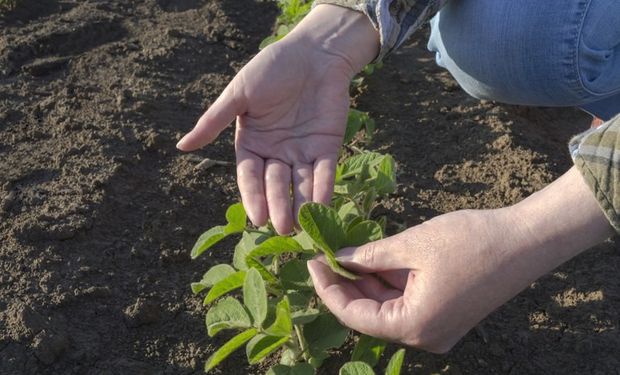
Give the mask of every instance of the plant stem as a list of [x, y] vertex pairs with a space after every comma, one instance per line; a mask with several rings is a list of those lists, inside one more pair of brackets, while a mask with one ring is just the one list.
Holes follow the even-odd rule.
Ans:
[[256, 233], [264, 235], [268, 235], [271, 233], [262, 231], [259, 230], [246, 227], [244, 230], [247, 232], [252, 233]]
[[300, 351], [300, 353], [306, 361], [308, 361], [307, 350], [306, 346], [307, 346], [304, 338], [301, 331], [301, 327], [298, 325], [294, 325], [295, 332], [298, 339]]

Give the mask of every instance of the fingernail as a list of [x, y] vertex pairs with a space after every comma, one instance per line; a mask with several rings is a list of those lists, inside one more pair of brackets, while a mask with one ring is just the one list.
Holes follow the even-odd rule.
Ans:
[[353, 256], [355, 252], [356, 248], [352, 247], [347, 247], [349, 248], [344, 248], [336, 252], [336, 259], [341, 262], [353, 261]]
[[185, 145], [186, 141], [188, 135], [185, 135], [180, 139], [176, 145], [176, 148], [180, 150], [184, 150], [183, 149]]

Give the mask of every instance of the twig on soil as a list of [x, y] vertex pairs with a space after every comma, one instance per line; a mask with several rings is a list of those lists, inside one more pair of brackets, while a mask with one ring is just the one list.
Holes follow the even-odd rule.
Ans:
[[234, 166], [235, 164], [231, 162], [226, 161], [222, 161], [213, 159], [206, 158], [201, 161], [201, 162], [197, 164], [194, 168], [195, 171], [204, 170], [205, 170], [217, 165], [222, 166]]

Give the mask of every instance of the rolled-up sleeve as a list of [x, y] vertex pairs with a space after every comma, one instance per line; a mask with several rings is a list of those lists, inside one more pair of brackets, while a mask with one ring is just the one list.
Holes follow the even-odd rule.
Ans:
[[591, 129], [572, 138], [569, 144], [569, 149], [574, 162], [592, 191], [610, 223], [619, 234], [620, 232], [620, 115], [596, 128]]
[[375, 62], [381, 61], [383, 58], [396, 49], [415, 31], [426, 21], [434, 15], [449, 0], [316, 0], [313, 5], [324, 4], [329, 4], [342, 6], [351, 9], [362, 12], [368, 16], [376, 29], [380, 32], [380, 38], [381, 48]]

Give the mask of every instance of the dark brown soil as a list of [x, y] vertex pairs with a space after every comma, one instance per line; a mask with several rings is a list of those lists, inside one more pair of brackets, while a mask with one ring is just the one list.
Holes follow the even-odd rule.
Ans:
[[[189, 249], [202, 230], [221, 222], [226, 206], [238, 198], [232, 167], [216, 166], [203, 171], [193, 168], [204, 157], [233, 161], [232, 134], [230, 130], [212, 146], [192, 156], [177, 153], [173, 145], [257, 49], [260, 40], [270, 32], [277, 11], [271, 2], [228, 0], [45, 1], [23, 0], [18, 10], [0, 17], [0, 374], [170, 374], [201, 373], [204, 360], [225, 338], [208, 339], [203, 326], [204, 309], [188, 288], [210, 265], [231, 259], [230, 241], [197, 262], [189, 260]], [[588, 119], [577, 111], [529, 109], [482, 103], [466, 96], [444, 70], [437, 68], [419, 40], [390, 58], [385, 67], [367, 80], [368, 87], [356, 100], [359, 108], [370, 111], [380, 126], [371, 147], [392, 153], [399, 163], [400, 191], [384, 205], [394, 227], [414, 225], [435, 215], [462, 208], [487, 208], [511, 204], [544, 186], [571, 166], [565, 145], [569, 137], [587, 127]], [[488, 318], [447, 355], [441, 356], [410, 350], [407, 359], [409, 374], [620, 374], [620, 255], [615, 242], [608, 242], [584, 254], [538, 282]], [[219, 371], [228, 374], [260, 373], [260, 369], [245, 366], [245, 354], [239, 351]], [[347, 353], [342, 353], [322, 373], [331, 374]]]

